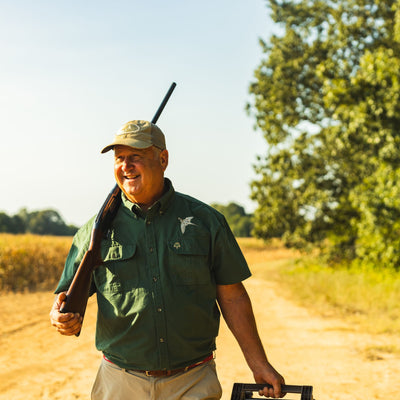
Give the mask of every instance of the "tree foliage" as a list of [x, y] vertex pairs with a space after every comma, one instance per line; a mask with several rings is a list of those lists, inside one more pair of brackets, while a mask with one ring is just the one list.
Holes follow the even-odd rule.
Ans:
[[41, 235], [68, 236], [74, 235], [78, 228], [72, 225], [67, 225], [57, 211], [51, 209], [29, 212], [24, 208], [19, 211], [16, 215], [10, 216], [3, 212], [0, 212], [0, 232], [15, 233], [31, 233]]
[[236, 237], [249, 237], [252, 235], [253, 223], [253, 215], [249, 214], [246, 214], [245, 209], [241, 206], [232, 202], [227, 205], [224, 205], [216, 203], [211, 204], [211, 206], [224, 215], [232, 231]]
[[399, 0], [302, 0], [294, 1], [268, 0], [273, 20], [282, 27], [282, 34], [272, 36], [269, 44], [261, 40], [264, 56], [255, 72], [255, 81], [249, 86], [253, 101], [248, 106], [249, 113], [255, 117], [256, 126], [261, 129], [268, 146], [266, 155], [258, 158], [256, 169], [259, 178], [252, 183], [252, 197], [259, 204], [255, 214], [255, 234], [263, 238], [282, 237], [287, 245], [305, 248], [310, 244], [321, 246], [331, 258], [361, 258], [377, 264], [400, 266], [399, 227], [400, 206], [398, 185], [400, 169], [400, 23]]

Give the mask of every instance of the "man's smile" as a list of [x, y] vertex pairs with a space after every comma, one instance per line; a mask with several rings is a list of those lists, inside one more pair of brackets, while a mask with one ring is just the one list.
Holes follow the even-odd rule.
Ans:
[[129, 180], [134, 180], [140, 177], [140, 175], [124, 175], [124, 179]]

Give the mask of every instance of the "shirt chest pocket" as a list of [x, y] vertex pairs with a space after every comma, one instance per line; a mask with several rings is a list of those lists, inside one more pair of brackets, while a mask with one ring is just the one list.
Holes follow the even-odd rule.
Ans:
[[136, 251], [136, 244], [129, 244], [123, 245], [119, 244], [117, 245], [109, 246], [102, 249], [103, 261], [106, 262], [113, 261], [117, 262], [131, 259], [134, 255]]
[[199, 285], [211, 283], [211, 273], [209, 263], [209, 242], [208, 237], [202, 237], [190, 238], [186, 237], [182, 239], [172, 240], [169, 243], [169, 270], [171, 279], [175, 284], [182, 285]]
[[103, 247], [102, 250], [102, 254], [104, 263], [95, 270], [94, 279], [98, 290], [102, 292], [118, 292], [122, 290], [126, 291], [138, 284], [140, 278], [139, 275], [140, 271], [135, 260], [136, 246], [135, 244], [129, 244], [125, 245], [118, 245]]

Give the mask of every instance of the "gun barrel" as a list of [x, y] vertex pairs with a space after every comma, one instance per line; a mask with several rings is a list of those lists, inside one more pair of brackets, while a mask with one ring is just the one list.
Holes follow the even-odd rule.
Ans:
[[176, 84], [177, 83], [173, 82], [170, 87], [163, 100], [155, 114], [152, 119], [151, 122], [155, 124], [157, 123], [158, 119], [166, 105], [176, 86]]

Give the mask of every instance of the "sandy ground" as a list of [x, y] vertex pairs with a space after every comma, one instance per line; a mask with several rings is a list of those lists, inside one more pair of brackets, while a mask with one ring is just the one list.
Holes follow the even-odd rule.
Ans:
[[[246, 281], [246, 286], [252, 299], [260, 334], [271, 362], [285, 378], [288, 385], [313, 385], [316, 400], [339, 400], [400, 399], [400, 357], [383, 351], [393, 345], [400, 346], [400, 338], [361, 334], [342, 321], [313, 315], [305, 309], [282, 297], [279, 286], [275, 282], [264, 281], [255, 276]], [[0, 299], [0, 400], [10, 400], [49, 399], [54, 400], [89, 399], [91, 387], [100, 359], [100, 354], [95, 350], [93, 337], [97, 304], [90, 300], [81, 337], [64, 337], [56, 333], [49, 324], [48, 315], [54, 296], [50, 293], [30, 294], [1, 294]], [[218, 372], [224, 391], [223, 400], [230, 400], [233, 382], [252, 382], [252, 376], [234, 339], [223, 322], [218, 340], [217, 362]], [[287, 398], [296, 399], [296, 395], [288, 395]]]

